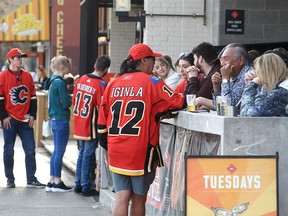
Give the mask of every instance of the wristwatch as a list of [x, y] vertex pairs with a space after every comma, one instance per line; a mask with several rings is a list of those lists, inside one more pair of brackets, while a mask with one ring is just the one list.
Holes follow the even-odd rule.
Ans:
[[228, 80], [227, 79], [223, 79], [222, 82], [223, 83], [228, 83]]

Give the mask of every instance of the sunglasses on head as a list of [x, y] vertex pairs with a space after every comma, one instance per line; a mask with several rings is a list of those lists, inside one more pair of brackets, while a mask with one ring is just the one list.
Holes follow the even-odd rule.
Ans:
[[179, 57], [180, 58], [191, 58], [192, 57], [192, 53], [190, 52], [184, 52], [180, 54]]

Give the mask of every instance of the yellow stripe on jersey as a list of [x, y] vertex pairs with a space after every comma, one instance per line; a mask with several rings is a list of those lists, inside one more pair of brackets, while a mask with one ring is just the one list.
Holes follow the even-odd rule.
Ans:
[[91, 138], [90, 137], [86, 137], [74, 135], [73, 137], [76, 139], [81, 140], [91, 140]]
[[161, 167], [165, 165], [164, 164], [162, 157], [161, 150], [159, 145], [158, 145], [155, 147], [157, 152], [159, 161], [159, 165], [157, 166]]
[[131, 176], [139, 176], [144, 175], [144, 170], [128, 170], [115, 167], [114, 167], [110, 165], [109, 164], [109, 169], [113, 172], [119, 174]]
[[18, 121], [25, 122], [29, 122], [29, 119], [22, 120], [15, 117], [14, 115], [10, 114], [12, 118], [17, 120]]
[[151, 148], [149, 156], [149, 160], [147, 170], [149, 174], [151, 171], [152, 161], [153, 163], [152, 159], [153, 161], [154, 146], [153, 148]]
[[100, 128], [97, 129], [98, 133], [102, 134], [107, 133], [107, 128], [103, 129], [98, 129]]

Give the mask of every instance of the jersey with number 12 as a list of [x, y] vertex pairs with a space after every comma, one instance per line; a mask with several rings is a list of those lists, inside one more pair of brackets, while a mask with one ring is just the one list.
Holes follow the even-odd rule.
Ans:
[[[142, 175], [144, 172], [144, 167], [147, 163], [146, 158], [149, 144], [151, 146], [151, 129], [157, 129], [156, 125], [150, 125], [155, 121], [155, 117], [158, 112], [162, 112], [169, 109], [178, 109], [182, 107], [184, 100], [182, 95], [176, 93], [158, 78], [147, 74], [143, 72], [138, 71], [121, 75], [110, 82], [105, 91], [100, 109], [98, 124], [98, 128], [100, 133], [108, 132], [108, 144], [109, 166], [112, 171], [120, 174], [135, 175]], [[157, 106], [160, 102], [161, 106]]]

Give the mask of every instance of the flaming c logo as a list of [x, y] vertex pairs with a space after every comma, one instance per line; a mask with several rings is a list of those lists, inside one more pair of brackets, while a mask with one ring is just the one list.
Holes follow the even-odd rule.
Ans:
[[25, 104], [27, 102], [28, 98], [27, 93], [28, 95], [28, 90], [26, 86], [24, 85], [20, 85], [22, 86], [18, 86], [11, 89], [10, 92], [11, 97], [10, 98], [11, 102], [13, 105], [20, 104]]

